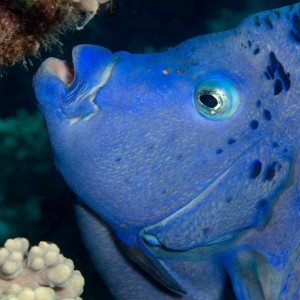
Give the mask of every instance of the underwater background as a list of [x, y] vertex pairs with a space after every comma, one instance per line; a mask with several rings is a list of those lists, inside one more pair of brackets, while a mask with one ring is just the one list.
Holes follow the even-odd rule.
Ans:
[[117, 8], [115, 12], [108, 11], [98, 15], [81, 31], [67, 32], [61, 39], [63, 46], [55, 46], [41, 53], [40, 57], [27, 59], [26, 67], [20, 64], [2, 70], [0, 81], [1, 98], [0, 105], [0, 163], [1, 167], [0, 178], [0, 241], [2, 245], [6, 239], [19, 236], [26, 237], [33, 246], [41, 240], [57, 243], [65, 257], [72, 258], [77, 269], [81, 271], [86, 281], [83, 299], [90, 300], [113, 299], [95, 270], [81, 240], [73, 211], [72, 202], [76, 200], [75, 195], [71, 192], [55, 169], [42, 117], [37, 110], [32, 87], [32, 77], [44, 58], [52, 56], [71, 61], [71, 49], [77, 44], [98, 44], [115, 51], [124, 50], [135, 53], [162, 51], [194, 36], [233, 28], [245, 17], [256, 12], [296, 3], [299, 1], [269, 0], [159, 0], [116, 0]]

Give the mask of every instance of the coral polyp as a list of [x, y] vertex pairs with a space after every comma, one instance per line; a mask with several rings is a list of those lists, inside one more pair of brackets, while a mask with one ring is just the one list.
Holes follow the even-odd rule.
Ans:
[[4, 247], [0, 248], [0, 298], [4, 300], [22, 299], [35, 300], [61, 300], [65, 299], [74, 300], [79, 300], [83, 290], [84, 283], [84, 279], [79, 271], [74, 269], [74, 264], [72, 260], [66, 258], [61, 254], [59, 249], [56, 244], [45, 242], [40, 242], [38, 246], [34, 246], [29, 249], [29, 243], [27, 239], [23, 238], [15, 238], [6, 241]]

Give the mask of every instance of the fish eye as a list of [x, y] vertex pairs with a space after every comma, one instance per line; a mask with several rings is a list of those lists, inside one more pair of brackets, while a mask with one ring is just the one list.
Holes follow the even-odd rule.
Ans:
[[230, 81], [221, 79], [209, 79], [201, 82], [197, 87], [195, 93], [195, 105], [197, 110], [200, 114], [206, 118], [214, 120], [222, 120], [228, 118], [233, 115], [237, 108], [239, 103], [239, 95], [235, 87]]

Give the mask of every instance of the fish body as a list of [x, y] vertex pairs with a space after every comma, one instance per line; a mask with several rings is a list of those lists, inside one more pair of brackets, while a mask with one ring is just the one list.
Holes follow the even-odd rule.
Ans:
[[263, 12], [249, 17], [233, 30], [193, 38], [163, 53], [145, 54], [131, 54], [125, 51], [113, 53], [99, 46], [81, 45], [73, 49], [74, 72], [63, 62], [51, 57], [43, 63], [33, 81], [39, 107], [45, 119], [56, 165], [68, 184], [81, 200], [76, 206], [83, 236], [97, 267], [113, 294], [118, 299], [156, 299], [222, 299], [228, 277], [237, 299], [300, 299], [300, 290], [298, 284], [300, 274], [299, 253], [300, 249], [299, 136], [300, 54], [300, 4], [271, 11]]

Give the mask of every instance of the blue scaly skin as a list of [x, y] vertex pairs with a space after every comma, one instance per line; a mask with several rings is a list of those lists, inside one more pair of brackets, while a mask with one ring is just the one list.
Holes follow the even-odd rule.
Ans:
[[74, 72], [63, 62], [51, 57], [43, 63], [33, 81], [39, 107], [45, 118], [56, 165], [68, 184], [82, 201], [76, 205], [83, 236], [98, 269], [116, 299], [222, 299], [226, 278], [230, 278], [237, 299], [299, 299], [300, 249], [299, 137], [300, 55], [300, 4], [251, 16], [231, 31], [197, 37], [163, 53], [136, 55], [125, 52], [113, 53], [99, 46], [81, 45], [73, 50]]

